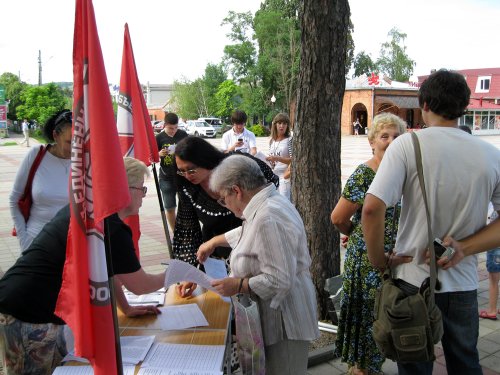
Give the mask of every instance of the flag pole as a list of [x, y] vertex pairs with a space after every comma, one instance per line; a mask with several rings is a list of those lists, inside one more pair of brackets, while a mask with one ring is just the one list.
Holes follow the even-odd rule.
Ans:
[[[114, 271], [108, 275], [108, 280], [112, 313], [115, 341], [115, 351], [117, 370], [117, 375], [123, 375], [123, 366], [121, 348], [120, 336], [119, 332], [117, 312], [116, 295], [114, 285]], [[105, 246], [106, 258], [108, 265], [112, 265], [111, 242], [109, 232], [109, 227], [108, 218], [104, 218], [104, 227], [105, 239], [107, 246]], [[112, 270], [112, 266], [108, 266], [108, 269]]]
[[[166, 219], [166, 216], [160, 189], [159, 185], [159, 181], [156, 169], [155, 163], [152, 163], [152, 170], [155, 182], [156, 189], [160, 208], [160, 211], [162, 219], [165, 235], [167, 241], [168, 253], [170, 259], [174, 259], [173, 256], [172, 243], [170, 237], [168, 223]], [[172, 232], [173, 230], [176, 228], [172, 228]]]

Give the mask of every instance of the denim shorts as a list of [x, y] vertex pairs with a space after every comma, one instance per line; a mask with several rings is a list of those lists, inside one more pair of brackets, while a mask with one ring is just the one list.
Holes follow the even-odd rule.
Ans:
[[163, 199], [164, 207], [166, 210], [175, 209], [176, 205], [176, 187], [174, 182], [173, 181], [161, 180], [160, 178], [159, 184]]
[[489, 250], [487, 253], [487, 259], [486, 263], [487, 271], [490, 273], [496, 273], [500, 272], [500, 248], [496, 248], [496, 249]]

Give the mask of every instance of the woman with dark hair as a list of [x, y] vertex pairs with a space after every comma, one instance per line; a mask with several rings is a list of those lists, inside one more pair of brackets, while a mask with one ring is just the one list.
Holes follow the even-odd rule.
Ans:
[[[177, 188], [179, 202], [173, 242], [173, 253], [176, 258], [197, 266], [196, 254], [201, 244], [215, 236], [226, 232], [241, 225], [241, 219], [237, 218], [231, 211], [216, 202], [221, 196], [209, 188], [209, 180], [213, 169], [219, 165], [221, 161], [235, 152], [225, 154], [200, 137], [186, 137], [178, 143], [175, 152], [177, 169]], [[277, 185], [278, 178], [266, 164], [248, 154], [236, 152], [238, 154], [242, 154], [257, 161], [267, 180]], [[227, 258], [230, 252], [230, 247], [219, 247], [213, 253], [214, 257]]]
[[22, 162], [17, 173], [9, 200], [11, 214], [22, 251], [28, 248], [32, 241], [38, 234], [46, 223], [50, 221], [59, 210], [68, 203], [68, 181], [70, 170], [72, 115], [70, 110], [66, 109], [58, 112], [49, 118], [43, 128], [43, 134], [48, 142], [45, 153], [37, 169], [33, 179], [31, 191], [33, 201], [28, 221], [26, 222], [18, 206], [19, 199], [23, 193], [27, 182], [29, 172], [34, 161], [40, 151], [40, 147], [33, 147], [28, 153]]

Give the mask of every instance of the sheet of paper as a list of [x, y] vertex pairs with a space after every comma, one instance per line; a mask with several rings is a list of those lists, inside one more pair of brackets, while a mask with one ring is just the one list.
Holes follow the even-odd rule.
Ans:
[[[203, 264], [205, 269], [206, 274], [213, 279], [222, 279], [227, 277], [228, 275], [225, 261], [209, 257]], [[220, 296], [226, 302], [230, 303], [230, 297], [226, 297]]]
[[[133, 365], [137, 364], [144, 359], [149, 350], [153, 344], [155, 336], [151, 335], [152, 336], [124, 336], [120, 337], [121, 348], [122, 356], [122, 360], [123, 364]], [[75, 356], [73, 351], [71, 351], [63, 358], [62, 362], [71, 361], [75, 361], [84, 363], [88, 363], [87, 359]]]
[[160, 307], [161, 314], [157, 315], [157, 321], [158, 319], [162, 330], [169, 330], [182, 329], [201, 326], [209, 326], [208, 322], [197, 304], [194, 303], [190, 304]]
[[158, 368], [176, 370], [183, 370], [209, 372], [216, 372], [220, 373], [221, 370], [225, 347], [224, 345], [195, 345], [175, 344], [155, 343], [152, 347], [141, 366], [141, 368]]
[[136, 295], [131, 292], [127, 291], [126, 290], [125, 295], [127, 300], [130, 305], [152, 305], [156, 306], [164, 304], [165, 296], [164, 292], [155, 292], [147, 294], [141, 295]]
[[174, 369], [169, 369], [149, 368], [145, 369], [141, 368], [138, 373], [138, 375], [220, 375], [224, 374], [220, 371], [204, 371], [196, 370]]
[[[94, 373], [92, 366], [60, 366], [55, 368], [53, 375], [93, 375]], [[135, 366], [123, 366], [123, 375], [134, 375], [135, 371]]]
[[186, 281], [193, 282], [207, 289], [211, 290], [215, 292], [215, 289], [211, 285], [212, 278], [211, 278], [206, 274], [190, 264], [179, 260], [168, 260], [168, 266], [167, 275], [165, 279], [165, 287], [168, 288], [169, 286], [178, 282]]

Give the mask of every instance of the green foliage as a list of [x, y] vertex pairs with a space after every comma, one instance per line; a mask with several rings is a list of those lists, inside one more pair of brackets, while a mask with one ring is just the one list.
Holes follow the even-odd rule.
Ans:
[[18, 117], [16, 108], [22, 103], [21, 98], [21, 94], [28, 85], [25, 83], [19, 80], [18, 76], [12, 73], [6, 72], [0, 75], [0, 84], [5, 85], [5, 98], [10, 101], [9, 106], [9, 111], [7, 117], [11, 120], [16, 120], [21, 117]]
[[378, 70], [370, 55], [365, 53], [366, 52], [362, 51], [357, 54], [354, 60], [354, 77], [358, 77], [362, 75], [368, 75], [373, 72], [377, 72]]
[[269, 133], [268, 131], [263, 125], [259, 124], [255, 124], [248, 129], [256, 135], [254, 136], [260, 137], [269, 135]]
[[21, 94], [21, 100], [23, 104], [18, 105], [16, 108], [18, 118], [25, 118], [35, 120], [40, 124], [44, 124], [48, 118], [56, 112], [65, 108], [66, 99], [61, 88], [53, 83], [40, 86], [32, 86], [25, 89]]
[[177, 105], [177, 114], [185, 119], [189, 119], [198, 118], [199, 110], [198, 109], [199, 104], [197, 88], [195, 83], [185, 79], [182, 81], [175, 81], [174, 84], [173, 97]]
[[215, 107], [216, 109], [214, 113], [218, 117], [223, 118], [230, 117], [232, 110], [238, 106], [237, 99], [238, 88], [235, 83], [231, 80], [226, 80], [220, 84], [216, 93], [215, 94]]
[[387, 74], [391, 79], [402, 82], [407, 82], [413, 72], [414, 67], [416, 63], [406, 53], [406, 47], [404, 43], [407, 36], [407, 34], [401, 32], [396, 28], [392, 28], [388, 34], [391, 40], [381, 44], [380, 56], [377, 61], [377, 65], [380, 71]]

